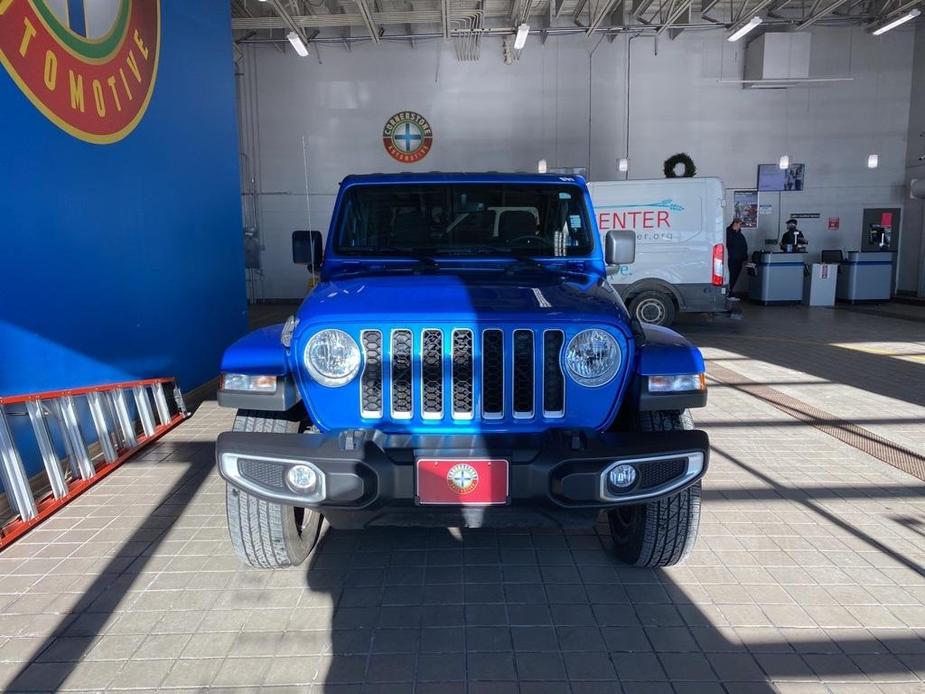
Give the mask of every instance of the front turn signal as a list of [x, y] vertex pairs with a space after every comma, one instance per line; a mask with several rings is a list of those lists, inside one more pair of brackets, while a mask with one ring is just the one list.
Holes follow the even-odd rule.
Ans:
[[691, 392], [702, 391], [706, 390], [705, 373], [698, 373], [694, 374], [668, 375], [648, 376], [648, 389], [650, 393], [668, 393]]

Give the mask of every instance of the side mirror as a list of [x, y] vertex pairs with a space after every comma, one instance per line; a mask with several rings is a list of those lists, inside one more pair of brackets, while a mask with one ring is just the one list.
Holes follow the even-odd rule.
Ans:
[[311, 268], [320, 268], [323, 260], [323, 239], [320, 231], [316, 230], [297, 230], [292, 232], [292, 257], [295, 264], [305, 265]]
[[606, 233], [605, 242], [605, 261], [607, 265], [619, 265], [632, 264], [635, 259], [636, 237], [635, 232], [619, 231], [612, 230]]

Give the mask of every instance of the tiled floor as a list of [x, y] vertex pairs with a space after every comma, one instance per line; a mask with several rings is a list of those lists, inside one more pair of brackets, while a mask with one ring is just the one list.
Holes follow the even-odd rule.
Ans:
[[[327, 531], [309, 566], [278, 573], [243, 569], [232, 556], [226, 535], [223, 485], [213, 471], [212, 442], [233, 415], [206, 401], [194, 417], [0, 556], [0, 690], [250, 690], [276, 688], [316, 692], [507, 693], [789, 692], [812, 693], [925, 692], [925, 484], [734, 388], [717, 385], [696, 421], [711, 434], [715, 450], [705, 487], [701, 540], [687, 565], [664, 571], [633, 570], [615, 563], [602, 536], [595, 533], [378, 529], [364, 532]], [[820, 309], [747, 307], [742, 323], [685, 321], [681, 326], [716, 362], [925, 454], [925, 362], [899, 357], [925, 353], [925, 322], [881, 315]]]

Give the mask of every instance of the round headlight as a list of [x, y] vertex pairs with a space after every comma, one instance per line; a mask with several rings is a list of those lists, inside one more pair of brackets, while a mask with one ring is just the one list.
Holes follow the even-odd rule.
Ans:
[[591, 387], [602, 386], [614, 378], [621, 364], [621, 351], [615, 339], [607, 332], [595, 328], [582, 331], [570, 340], [565, 354], [564, 361], [570, 376], [581, 385]]
[[325, 329], [314, 335], [307, 343], [304, 354], [304, 362], [313, 379], [325, 386], [342, 386], [351, 381], [360, 369], [360, 354], [358, 346], [354, 339], [344, 331], [336, 329]]

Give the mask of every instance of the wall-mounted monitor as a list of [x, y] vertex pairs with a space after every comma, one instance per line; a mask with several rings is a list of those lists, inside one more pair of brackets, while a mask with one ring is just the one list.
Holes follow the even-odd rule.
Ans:
[[759, 192], [788, 191], [802, 191], [804, 188], [805, 164], [797, 163], [791, 165], [786, 169], [782, 169], [776, 164], [758, 164], [757, 188]]

